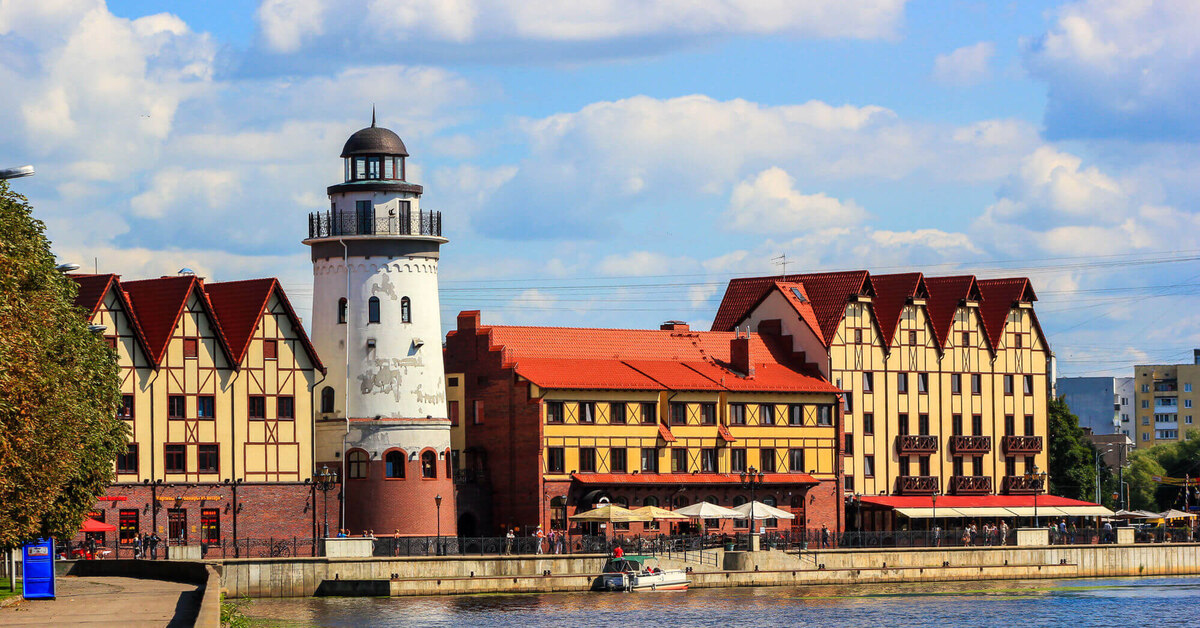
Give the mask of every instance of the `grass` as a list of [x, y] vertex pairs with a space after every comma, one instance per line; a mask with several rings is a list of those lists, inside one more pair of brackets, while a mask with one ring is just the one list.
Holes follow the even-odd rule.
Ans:
[[0, 577], [0, 601], [14, 596], [20, 596], [22, 592], [21, 582], [18, 582], [15, 591], [10, 591], [9, 579], [7, 578]]

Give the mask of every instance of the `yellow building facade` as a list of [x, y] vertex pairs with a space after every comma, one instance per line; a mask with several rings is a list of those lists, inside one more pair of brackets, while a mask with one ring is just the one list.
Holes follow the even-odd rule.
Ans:
[[1194, 364], [1154, 365], [1138, 365], [1134, 367], [1135, 413], [1136, 430], [1133, 436], [1135, 447], [1148, 447], [1163, 442], [1172, 442], [1188, 439], [1188, 431], [1198, 428], [1194, 419], [1200, 411], [1200, 351], [1196, 351], [1197, 356]]

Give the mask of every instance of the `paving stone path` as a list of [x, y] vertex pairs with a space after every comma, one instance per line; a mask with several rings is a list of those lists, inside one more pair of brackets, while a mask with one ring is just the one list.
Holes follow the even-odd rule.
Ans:
[[67, 577], [58, 578], [56, 600], [23, 600], [12, 606], [0, 608], [0, 626], [84, 626], [175, 627], [192, 626], [199, 608], [202, 594], [197, 585], [191, 584], [120, 577]]

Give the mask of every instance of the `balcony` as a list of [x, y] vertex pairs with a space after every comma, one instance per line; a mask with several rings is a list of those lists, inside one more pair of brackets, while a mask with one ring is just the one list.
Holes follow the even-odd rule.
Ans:
[[354, 212], [336, 212], [327, 211], [309, 213], [309, 239], [345, 236], [380, 235], [405, 236], [442, 236], [442, 221], [440, 212], [430, 211], [418, 211], [414, 213], [410, 211], [402, 211], [397, 214], [384, 217], [377, 217], [373, 215], [359, 215]]
[[955, 454], [985, 454], [990, 452], [992, 447], [992, 441], [990, 436], [960, 435], [956, 436], [952, 436], [949, 443], [951, 451]]
[[1005, 476], [1003, 479], [1003, 492], [1009, 494], [1031, 494], [1044, 492], [1044, 477], [1040, 476]]
[[989, 476], [952, 476], [950, 479], [950, 492], [956, 495], [968, 495], [991, 494], [992, 490], [992, 478]]
[[900, 455], [919, 454], [929, 454], [936, 453], [938, 449], [938, 437], [930, 435], [897, 435], [896, 440], [897, 451]]
[[1040, 453], [1043, 448], [1043, 438], [1040, 436], [1005, 436], [1003, 440], [1003, 447], [1006, 454], [1033, 454]]
[[930, 495], [937, 491], [939, 487], [938, 477], [934, 476], [899, 476], [897, 480], [897, 493], [904, 495]]

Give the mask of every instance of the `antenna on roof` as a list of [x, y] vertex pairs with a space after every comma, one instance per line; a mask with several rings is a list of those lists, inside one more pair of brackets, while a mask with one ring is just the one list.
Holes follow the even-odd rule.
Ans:
[[372, 114], [371, 127], [375, 127], [376, 125], [376, 119], [375, 106], [373, 102], [372, 107]]
[[780, 255], [772, 258], [772, 262], [781, 267], [783, 276], [787, 276], [787, 265], [790, 263], [787, 258], [785, 253]]

